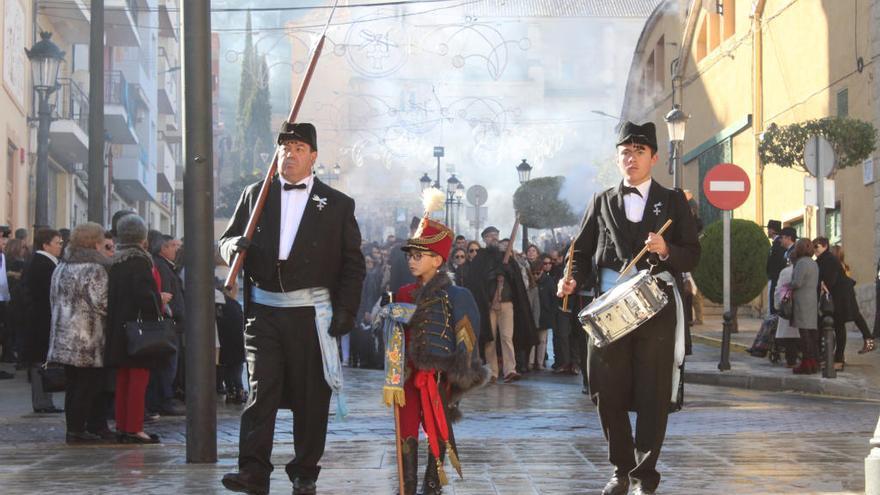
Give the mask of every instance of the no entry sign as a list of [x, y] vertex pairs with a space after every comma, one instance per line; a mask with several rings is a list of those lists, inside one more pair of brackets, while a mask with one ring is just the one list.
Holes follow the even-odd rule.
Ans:
[[742, 205], [748, 197], [750, 192], [750, 181], [745, 171], [736, 165], [728, 163], [715, 165], [706, 175], [703, 182], [703, 194], [712, 205], [722, 210], [733, 210]]

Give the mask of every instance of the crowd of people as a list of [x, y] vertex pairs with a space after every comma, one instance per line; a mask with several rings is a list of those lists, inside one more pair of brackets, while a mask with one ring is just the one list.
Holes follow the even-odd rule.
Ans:
[[[186, 315], [183, 274], [181, 269], [182, 241], [147, 227], [143, 219], [132, 211], [121, 211], [114, 215], [111, 231], [94, 222], [79, 224], [72, 231], [37, 227], [29, 244], [27, 230], [18, 229], [12, 239], [10, 229], [0, 226], [0, 359], [26, 372], [30, 383], [33, 412], [41, 414], [65, 413], [67, 443], [160, 443], [159, 436], [144, 432], [144, 423], [156, 421], [162, 416], [179, 416], [185, 414], [184, 332]], [[248, 394], [242, 380], [244, 357], [242, 309], [234, 293], [224, 290], [219, 282], [215, 294], [219, 356], [217, 361], [218, 389], [229, 403], [244, 404]], [[134, 322], [167, 320], [169, 330], [163, 337], [167, 349], [160, 354], [133, 354], [127, 329]], [[65, 391], [63, 407], [54, 400], [53, 393]], [[1, 379], [14, 379], [14, 373], [2, 371]], [[115, 422], [115, 431], [108, 426], [111, 419]]]
[[[456, 236], [446, 263], [442, 270], [454, 284], [467, 288], [473, 293], [481, 314], [480, 348], [481, 355], [490, 368], [490, 382], [513, 382], [530, 372], [551, 369], [553, 373], [576, 375], [583, 369], [586, 335], [580, 331], [572, 332], [572, 311], [561, 312], [561, 299], [556, 296], [558, 280], [563, 277], [565, 245], [552, 247], [544, 252], [535, 244], [529, 244], [525, 252], [511, 248], [509, 260], [505, 262], [505, 254], [510, 244], [510, 239], [499, 239], [499, 230], [488, 226], [481, 234], [481, 241], [469, 240], [461, 235]], [[401, 248], [405, 242], [392, 235], [381, 243], [364, 241], [362, 251], [366, 261], [366, 276], [354, 332], [342, 338], [342, 355], [344, 364], [356, 367], [381, 368], [384, 345], [378, 330], [373, 330], [372, 321], [383, 297], [388, 298], [403, 286], [414, 281]], [[411, 226], [411, 233], [417, 228], [419, 219], [414, 217]]]
[[[842, 246], [831, 245], [827, 237], [799, 238], [795, 229], [791, 227], [782, 228], [781, 222], [772, 219], [768, 224], [768, 235], [772, 241], [767, 263], [767, 273], [770, 291], [769, 300], [769, 315], [758, 337], [768, 343], [772, 341], [774, 348], [772, 354], [783, 353], [786, 367], [791, 368], [795, 374], [815, 374], [826, 364], [838, 371], [845, 371], [846, 322], [854, 322], [863, 339], [860, 355], [876, 350], [877, 324], [872, 332], [861, 314], [855, 295], [855, 283]], [[825, 363], [825, 354], [820, 333], [822, 318], [829, 316], [834, 319], [833, 363]], [[762, 349], [770, 344], [759, 345], [757, 341], [752, 350], [753, 354], [763, 355]]]

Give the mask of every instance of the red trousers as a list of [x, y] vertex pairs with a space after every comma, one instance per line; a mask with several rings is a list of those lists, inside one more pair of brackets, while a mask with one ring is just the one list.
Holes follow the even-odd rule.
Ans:
[[418, 439], [420, 425], [423, 421], [420, 393], [414, 382], [414, 372], [407, 379], [404, 384], [404, 389], [406, 405], [400, 408], [400, 420], [401, 438], [404, 439], [411, 437]]
[[143, 431], [145, 393], [149, 380], [149, 369], [141, 368], [117, 368], [115, 407], [116, 428], [119, 433], [137, 433]]

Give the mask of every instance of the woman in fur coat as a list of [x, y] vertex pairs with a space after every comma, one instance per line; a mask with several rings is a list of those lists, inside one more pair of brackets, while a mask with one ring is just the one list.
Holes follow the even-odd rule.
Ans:
[[103, 441], [109, 432], [99, 398], [105, 382], [104, 351], [109, 259], [98, 252], [98, 248], [105, 243], [104, 230], [99, 224], [90, 222], [76, 226], [73, 231], [62, 261], [53, 273], [50, 289], [51, 315], [50, 339], [47, 361], [65, 365], [66, 385], [65, 408], [67, 426], [66, 443], [97, 443]]

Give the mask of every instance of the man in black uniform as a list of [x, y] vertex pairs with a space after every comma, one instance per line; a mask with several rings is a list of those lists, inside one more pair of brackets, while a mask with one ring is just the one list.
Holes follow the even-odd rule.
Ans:
[[351, 198], [321, 182], [312, 173], [317, 156], [316, 130], [312, 124], [284, 122], [278, 138], [278, 174], [273, 178], [266, 203], [251, 241], [242, 236], [257, 199], [262, 182], [253, 184], [244, 191], [231, 221], [219, 242], [221, 255], [229, 264], [237, 251], [247, 250], [244, 268], [245, 339], [250, 379], [251, 394], [241, 420], [238, 472], [225, 475], [222, 482], [227, 489], [248, 493], [268, 493], [275, 420], [279, 407], [289, 407], [293, 412], [295, 458], [285, 467], [296, 495], [316, 493], [316, 482], [320, 469], [318, 463], [324, 451], [331, 389], [341, 392], [341, 370], [334, 338], [352, 331], [365, 273], [365, 262], [360, 250], [361, 236], [354, 215], [355, 203]]
[[[588, 363], [590, 396], [597, 407], [604, 434], [609, 446], [609, 459], [615, 468], [614, 474], [602, 493], [608, 495], [625, 495], [632, 482], [635, 494], [653, 494], [661, 480], [656, 465], [664, 437], [673, 394], [673, 373], [684, 353], [684, 337], [683, 316], [674, 291], [681, 286], [681, 274], [692, 270], [698, 263], [700, 252], [695, 221], [682, 191], [667, 189], [651, 179], [651, 170], [658, 160], [655, 128], [653, 122], [638, 126], [628, 122], [622, 127], [617, 143], [617, 162], [623, 179], [621, 184], [594, 196], [575, 242], [572, 279], [559, 281], [559, 295], [572, 294], [598, 274], [600, 292], [606, 292], [614, 285], [618, 274], [646, 245], [650, 254], [638, 263], [636, 270], [650, 269], [669, 296], [669, 302], [659, 313], [632, 332], [601, 349], [590, 344]], [[635, 439], [632, 434], [628, 411], [637, 412]], [[662, 236], [655, 234], [669, 218], [673, 223]]]

